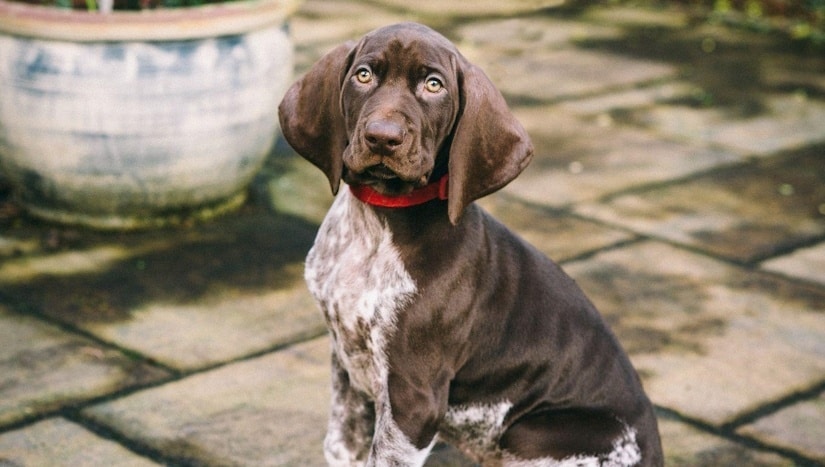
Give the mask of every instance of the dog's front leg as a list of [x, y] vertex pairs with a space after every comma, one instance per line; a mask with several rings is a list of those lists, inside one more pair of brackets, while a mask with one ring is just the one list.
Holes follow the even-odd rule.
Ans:
[[333, 351], [332, 360], [332, 402], [327, 433], [324, 443], [325, 458], [330, 466], [350, 467], [365, 465], [370, 449], [375, 423], [375, 406], [373, 401], [364, 393], [351, 386], [348, 373], [340, 364], [337, 356]]
[[435, 436], [430, 440], [429, 444], [421, 448], [417, 447], [414, 443], [399, 427], [394, 417], [390, 406], [386, 397], [382, 397], [377, 406], [377, 414], [376, 427], [370, 455], [367, 467], [405, 467], [422, 466], [429, 454], [435, 442]]
[[[432, 381], [436, 379], [412, 377], [408, 374], [400, 375], [391, 371], [386, 388], [379, 396], [376, 405], [376, 427], [368, 466], [386, 467], [391, 466], [422, 466], [435, 444], [438, 426], [447, 409], [448, 382], [441, 385], [423, 384], [423, 381]], [[420, 380], [421, 384], [412, 383]]]

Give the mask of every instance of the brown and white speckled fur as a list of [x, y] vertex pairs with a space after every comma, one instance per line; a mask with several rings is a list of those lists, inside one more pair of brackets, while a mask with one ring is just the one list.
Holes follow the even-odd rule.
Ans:
[[333, 357], [333, 401], [325, 448], [328, 464], [345, 466], [358, 465], [366, 459], [366, 448], [374, 443], [376, 447], [375, 462], [379, 465], [395, 465], [418, 458], [422, 464], [429, 450], [420, 450], [411, 445], [393, 422], [387, 391], [388, 365], [385, 348], [394, 328], [396, 316], [418, 293], [415, 284], [407, 273], [393, 244], [391, 233], [368, 207], [345, 192], [338, 196], [320, 229], [314, 246], [307, 257], [305, 277], [310, 291], [322, 308], [332, 335]]

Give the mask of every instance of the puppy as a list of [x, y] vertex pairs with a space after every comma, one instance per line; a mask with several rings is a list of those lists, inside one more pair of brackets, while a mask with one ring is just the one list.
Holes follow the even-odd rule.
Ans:
[[655, 414], [636, 373], [613, 334], [580, 289], [560, 268], [480, 209], [473, 201], [506, 185], [529, 163], [534, 150], [526, 133], [508, 109], [503, 98], [481, 70], [467, 61], [448, 40], [425, 26], [407, 23], [381, 28], [329, 52], [289, 89], [279, 108], [284, 137], [297, 152], [324, 172], [336, 197], [307, 258], [305, 278], [326, 319], [332, 339], [332, 406], [324, 449], [330, 466], [422, 466], [437, 439], [454, 444], [483, 465], [536, 466], [659, 466], [663, 461]]

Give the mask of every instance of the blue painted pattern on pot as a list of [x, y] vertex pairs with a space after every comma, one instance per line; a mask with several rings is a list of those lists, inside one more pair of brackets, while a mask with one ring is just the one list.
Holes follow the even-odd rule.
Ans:
[[102, 227], [124, 228], [163, 223], [186, 213], [238, 203], [271, 148], [277, 131], [277, 104], [292, 76], [292, 43], [282, 27], [270, 27], [245, 34], [206, 39], [165, 42], [106, 42], [74, 43], [0, 35], [0, 163], [19, 201], [35, 215], [59, 221]]

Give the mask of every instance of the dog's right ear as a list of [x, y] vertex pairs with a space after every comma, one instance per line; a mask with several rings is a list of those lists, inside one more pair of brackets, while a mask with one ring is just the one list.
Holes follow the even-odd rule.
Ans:
[[328, 53], [312, 66], [309, 71], [288, 90], [279, 106], [279, 118], [282, 132], [286, 140], [294, 150], [323, 171], [328, 178], [333, 195], [337, 193], [343, 170], [343, 153], [348, 143], [344, 119], [341, 107], [341, 91], [344, 77], [351, 63], [356, 43], [351, 41], [337, 47]]
[[509, 109], [503, 96], [480, 68], [460, 57], [459, 90], [461, 110], [453, 134], [449, 157], [449, 189], [448, 213], [451, 223], [456, 224], [465, 208], [475, 200], [501, 188], [518, 176], [532, 159], [534, 150], [528, 134]]

